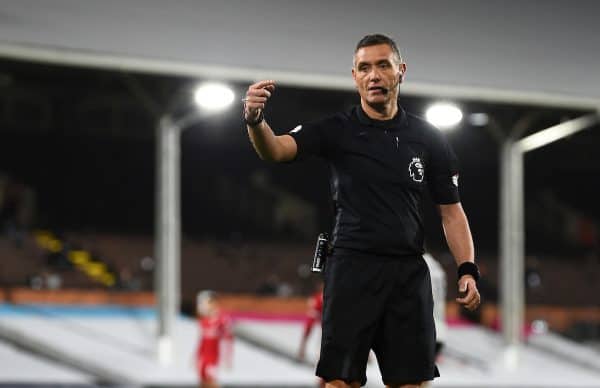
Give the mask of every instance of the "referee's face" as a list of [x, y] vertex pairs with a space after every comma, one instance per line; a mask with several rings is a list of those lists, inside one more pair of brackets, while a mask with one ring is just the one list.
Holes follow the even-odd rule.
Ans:
[[356, 52], [352, 72], [354, 81], [362, 100], [371, 106], [381, 106], [396, 100], [398, 95], [398, 86], [401, 81], [400, 73], [404, 65], [399, 63], [391, 47], [387, 44], [380, 44], [361, 48]]

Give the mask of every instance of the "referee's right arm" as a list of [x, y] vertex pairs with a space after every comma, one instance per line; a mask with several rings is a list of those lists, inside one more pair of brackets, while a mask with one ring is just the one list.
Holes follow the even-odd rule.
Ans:
[[264, 119], [263, 112], [267, 102], [275, 88], [275, 82], [272, 80], [263, 80], [252, 85], [247, 89], [244, 108], [244, 118], [250, 139], [257, 154], [263, 160], [278, 162], [292, 161], [296, 156], [297, 152], [297, 144], [291, 135], [285, 135], [277, 136]]

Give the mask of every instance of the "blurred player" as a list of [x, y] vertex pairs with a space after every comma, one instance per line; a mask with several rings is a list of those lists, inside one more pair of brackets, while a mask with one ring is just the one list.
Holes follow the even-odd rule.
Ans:
[[219, 361], [221, 340], [224, 340], [224, 356], [226, 367], [231, 367], [232, 345], [232, 334], [229, 319], [220, 312], [214, 291], [203, 291], [197, 294], [197, 311], [201, 337], [197, 351], [197, 359], [196, 364], [201, 388], [218, 388], [216, 376]]
[[[320, 323], [323, 309], [323, 283], [320, 282], [316, 291], [308, 300], [307, 319], [306, 319], [302, 337], [298, 354], [298, 358], [301, 362], [305, 359], [306, 345], [307, 341], [316, 322]], [[325, 381], [319, 378], [319, 387], [325, 387]]]
[[305, 354], [307, 341], [313, 328], [316, 323], [321, 321], [321, 317], [323, 308], [323, 285], [324, 284], [320, 283], [317, 290], [308, 300], [307, 319], [306, 319], [303, 333], [298, 354], [298, 357], [301, 361], [305, 359]]

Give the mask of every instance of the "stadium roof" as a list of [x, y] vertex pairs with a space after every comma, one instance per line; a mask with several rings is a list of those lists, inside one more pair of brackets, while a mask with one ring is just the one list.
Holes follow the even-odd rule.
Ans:
[[593, 1], [548, 0], [543, 2], [484, 2], [473, 0], [376, 1], [357, 3], [338, 0], [327, 1], [255, 0], [204, 1], [116, 0], [95, 1], [67, 0], [0, 0], [0, 57], [147, 72], [248, 81], [268, 77], [289, 85], [342, 89], [353, 88], [350, 76], [351, 56], [355, 43], [366, 33], [379, 32], [389, 34], [398, 40], [408, 65], [405, 93], [433, 95], [505, 102], [595, 109], [600, 105], [600, 28], [597, 22], [600, 3]]

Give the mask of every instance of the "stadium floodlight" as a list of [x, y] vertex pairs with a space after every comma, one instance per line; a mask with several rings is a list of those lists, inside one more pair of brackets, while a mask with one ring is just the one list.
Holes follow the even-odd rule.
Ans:
[[197, 106], [208, 111], [219, 111], [224, 109], [231, 105], [235, 97], [233, 90], [227, 85], [219, 83], [204, 83], [197, 87], [194, 93], [194, 100]]
[[468, 120], [471, 125], [481, 127], [487, 126], [490, 120], [489, 117], [490, 116], [486, 113], [473, 113], [469, 115]]
[[441, 129], [448, 129], [453, 127], [457, 125], [462, 119], [463, 115], [461, 110], [456, 105], [449, 103], [437, 103], [430, 106], [427, 110], [425, 114], [427, 121]]

